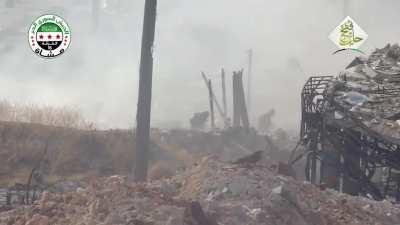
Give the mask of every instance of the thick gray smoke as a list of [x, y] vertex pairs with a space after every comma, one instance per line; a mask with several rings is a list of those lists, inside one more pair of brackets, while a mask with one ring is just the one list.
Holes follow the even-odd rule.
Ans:
[[[160, 0], [157, 21], [157, 34], [154, 52], [155, 58], [152, 117], [154, 126], [188, 126], [192, 113], [208, 109], [207, 91], [199, 72], [204, 70], [213, 81], [216, 94], [221, 97], [219, 73], [223, 66], [228, 72], [228, 92], [231, 92], [231, 71], [247, 67], [247, 50], [252, 48], [254, 52], [252, 121], [272, 108], [276, 110], [276, 125], [287, 128], [298, 128], [300, 103], [299, 97], [302, 86], [309, 75], [337, 75], [355, 55], [346, 54], [330, 55], [337, 48], [328, 39], [328, 35], [344, 17], [343, 0], [287, 0], [277, 1], [253, 0], [242, 1], [222, 0], [170, 0], [166, 1]], [[1, 1], [0, 12], [0, 97], [15, 101], [59, 106], [70, 105], [80, 108], [86, 117], [104, 127], [132, 127], [135, 122], [139, 57], [143, 7], [144, 0], [102, 1], [99, 30], [93, 33], [91, 25], [91, 1], [22, 1], [17, 1], [15, 8], [5, 8]], [[348, 13], [370, 36], [362, 49], [368, 52], [389, 42], [397, 42], [400, 32], [395, 25], [399, 18], [400, 1], [354, 0], [349, 4]], [[43, 60], [32, 53], [27, 43], [26, 32], [34, 18], [50, 11], [64, 17], [72, 28], [72, 44], [64, 56], [51, 60]], [[1, 33], [11, 27], [17, 34]]]

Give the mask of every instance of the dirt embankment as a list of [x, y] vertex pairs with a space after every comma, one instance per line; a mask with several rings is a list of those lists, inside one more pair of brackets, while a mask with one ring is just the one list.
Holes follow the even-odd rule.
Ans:
[[[60, 179], [78, 179], [87, 176], [105, 176], [115, 174], [127, 174], [131, 171], [135, 147], [134, 132], [126, 130], [109, 130], [105, 131], [85, 130], [48, 126], [36, 124], [11, 122], [0, 122], [0, 186], [12, 185], [16, 182], [25, 183], [33, 167], [41, 161], [40, 169], [44, 176], [49, 182]], [[182, 164], [186, 154], [180, 154], [179, 150], [164, 148], [160, 148], [158, 136], [154, 134], [153, 142], [151, 145], [151, 165], [160, 160], [166, 162], [173, 161], [176, 166]], [[42, 161], [41, 159], [47, 147], [47, 152]]]
[[[135, 136], [133, 131], [127, 130], [85, 130], [50, 126], [30, 123], [10, 122], [0, 122], [0, 187], [4, 187], [18, 183], [26, 183], [32, 169], [41, 161], [40, 171], [45, 181], [51, 183], [58, 180], [68, 180], [81, 179], [82, 177], [107, 176], [115, 174], [128, 175], [131, 171], [135, 147]], [[219, 133], [212, 133], [184, 130], [170, 130], [152, 129], [151, 134], [150, 169], [150, 176], [155, 178], [170, 177], [178, 169], [190, 167], [196, 159], [210, 154], [217, 155], [226, 161], [248, 154], [253, 151], [265, 149], [266, 145], [265, 138], [254, 132], [249, 134], [241, 131], [226, 131]], [[46, 156], [41, 160], [46, 149]]]

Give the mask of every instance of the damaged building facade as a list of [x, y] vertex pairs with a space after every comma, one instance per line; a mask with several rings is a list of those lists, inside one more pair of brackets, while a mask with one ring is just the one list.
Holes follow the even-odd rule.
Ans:
[[[301, 144], [295, 149], [290, 160], [293, 164], [305, 155], [306, 161], [306, 178], [311, 182], [327, 188], [333, 188], [348, 194], [365, 196], [379, 200], [389, 197], [400, 201], [400, 111], [400, 61], [400, 48], [396, 43], [377, 50], [367, 57], [357, 57], [338, 77], [328, 76], [322, 76], [310, 77], [304, 86], [301, 95], [302, 114], [301, 127]], [[304, 151], [300, 151], [302, 145]]]

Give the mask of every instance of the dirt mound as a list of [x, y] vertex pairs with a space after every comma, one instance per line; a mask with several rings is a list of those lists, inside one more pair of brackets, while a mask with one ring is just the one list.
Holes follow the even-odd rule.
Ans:
[[145, 184], [134, 184], [119, 176], [115, 176], [90, 182], [86, 189], [79, 188], [74, 192], [59, 194], [46, 193], [32, 206], [19, 208], [0, 214], [0, 225], [11, 224], [50, 224], [54, 225], [69, 224], [89, 225], [94, 224], [119, 224], [186, 225], [211, 225], [215, 224], [246, 225], [351, 225], [361, 224], [366, 225], [391, 225], [400, 220], [400, 209], [388, 201], [378, 202], [372, 200], [341, 194], [331, 190], [323, 190], [308, 183], [301, 182], [289, 177], [285, 177], [278, 174], [276, 169], [264, 160], [251, 165], [236, 165], [223, 163], [213, 158], [204, 158], [196, 166], [170, 179], [166, 179]]

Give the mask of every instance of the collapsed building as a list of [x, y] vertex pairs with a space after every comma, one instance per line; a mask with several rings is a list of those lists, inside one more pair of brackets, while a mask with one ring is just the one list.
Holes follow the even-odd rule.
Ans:
[[400, 102], [400, 48], [398, 44], [389, 45], [381, 49], [377, 49], [367, 57], [357, 57], [338, 77], [328, 76], [322, 76], [310, 77], [304, 86], [301, 95], [302, 112], [301, 131], [301, 146], [305, 147], [301, 153], [295, 149], [290, 160], [292, 164], [299, 160], [302, 156], [306, 155], [306, 177], [310, 182], [339, 190], [352, 195], [363, 195], [379, 200], [390, 197], [400, 200]]

